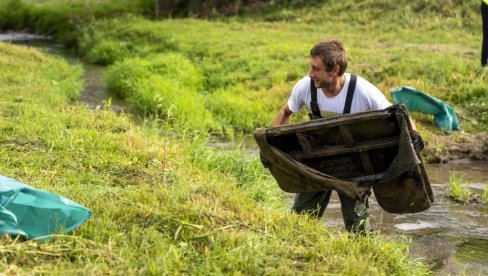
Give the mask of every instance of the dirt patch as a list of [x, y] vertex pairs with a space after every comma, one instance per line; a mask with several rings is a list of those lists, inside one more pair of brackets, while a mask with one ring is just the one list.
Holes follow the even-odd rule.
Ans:
[[488, 161], [488, 133], [469, 134], [459, 133], [460, 134], [446, 135], [437, 135], [428, 141], [426, 141], [426, 147], [423, 152], [423, 155], [426, 156], [429, 163], [445, 163], [462, 160], [477, 161]]

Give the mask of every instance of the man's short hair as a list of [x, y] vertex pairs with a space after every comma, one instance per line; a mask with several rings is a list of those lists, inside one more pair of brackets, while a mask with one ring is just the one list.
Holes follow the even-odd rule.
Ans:
[[325, 70], [329, 72], [332, 71], [335, 65], [338, 65], [340, 69], [338, 74], [339, 76], [343, 75], [347, 68], [348, 63], [345, 51], [343, 45], [340, 41], [334, 40], [325, 40], [315, 45], [310, 51], [310, 57], [319, 57], [325, 65]]

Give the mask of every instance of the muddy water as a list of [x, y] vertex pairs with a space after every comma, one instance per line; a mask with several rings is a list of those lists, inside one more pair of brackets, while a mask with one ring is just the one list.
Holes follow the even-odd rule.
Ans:
[[[488, 179], [488, 163], [469, 164], [427, 165], [426, 169], [435, 195], [435, 203], [429, 210], [415, 214], [391, 214], [381, 209], [375, 200], [373, 194], [370, 200], [370, 217], [372, 228], [384, 235], [398, 234], [412, 239], [410, 257], [423, 260], [432, 270], [441, 275], [450, 275], [462, 273], [469, 275], [488, 275], [488, 206], [481, 204], [464, 205], [446, 198], [445, 193], [450, 173], [455, 173], [462, 175], [474, 193], [480, 193]], [[334, 193], [322, 220], [326, 227], [344, 229], [338, 196]], [[290, 206], [294, 196], [290, 195]]]
[[[444, 196], [450, 173], [458, 173], [463, 177], [473, 191], [479, 193], [488, 181], [488, 163], [461, 162], [444, 165], [427, 165], [426, 169], [435, 195], [435, 203], [429, 210], [416, 214], [406, 214], [400, 215], [387, 213], [379, 207], [373, 196], [370, 200], [370, 206], [371, 224], [374, 230], [384, 235], [401, 235], [411, 239], [411, 245], [410, 254], [412, 258], [421, 259], [438, 275], [488, 275], [488, 206], [480, 204], [463, 205], [455, 202]], [[23, 39], [22, 43], [37, 47], [41, 50], [59, 55], [73, 63], [81, 63], [84, 68], [85, 87], [79, 100], [87, 104], [90, 109], [102, 108], [111, 99], [110, 108], [116, 112], [131, 110], [130, 104], [108, 93], [103, 78], [103, 67], [85, 64], [71, 55], [64, 53], [63, 48], [52, 43], [24, 41], [33, 38], [26, 34], [0, 34], [0, 40], [18, 41]], [[325, 226], [333, 229], [344, 228], [340, 210], [338, 195], [334, 193], [324, 216], [322, 220]], [[245, 144], [254, 154], [257, 150], [251, 135]], [[215, 141], [215, 147], [229, 148], [229, 142], [221, 143]], [[293, 199], [293, 195], [288, 194], [290, 207]]]
[[467, 275], [488, 274], [488, 206], [483, 204], [475, 204], [463, 205], [447, 198], [445, 192], [450, 174], [455, 173], [462, 176], [473, 192], [478, 194], [482, 192], [485, 183], [488, 183], [488, 163], [479, 163], [473, 164], [463, 163], [444, 165], [427, 165], [426, 169], [435, 195], [435, 204], [428, 210], [417, 214], [397, 215], [388, 214], [380, 209], [377, 204], [374, 204], [371, 213], [376, 229], [380, 229], [386, 233], [390, 231], [403, 234], [412, 238], [413, 245], [411, 249], [412, 257], [420, 258], [424, 260], [435, 270], [442, 274], [458, 274], [463, 271]]
[[80, 96], [79, 101], [87, 104], [90, 109], [102, 108], [108, 106], [115, 112], [128, 112], [133, 113], [134, 109], [131, 104], [113, 94], [109, 93], [104, 80], [103, 75], [103, 70], [105, 67], [94, 65], [82, 63], [84, 70], [84, 88], [82, 93]]

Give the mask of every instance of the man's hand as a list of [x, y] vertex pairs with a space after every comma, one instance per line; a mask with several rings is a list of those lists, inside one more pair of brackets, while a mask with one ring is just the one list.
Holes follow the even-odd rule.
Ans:
[[414, 130], [412, 130], [410, 131], [410, 135], [413, 145], [414, 149], [417, 154], [424, 149], [424, 143], [422, 138], [418, 132]]
[[261, 152], [259, 154], [260, 156], [260, 160], [264, 168], [270, 168], [271, 164], [270, 162], [265, 159]]

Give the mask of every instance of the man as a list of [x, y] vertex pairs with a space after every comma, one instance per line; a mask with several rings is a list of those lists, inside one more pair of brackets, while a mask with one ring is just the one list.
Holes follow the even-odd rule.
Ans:
[[[315, 45], [310, 52], [310, 71], [308, 75], [297, 82], [288, 100], [279, 111], [273, 122], [273, 126], [288, 124], [293, 113], [297, 112], [305, 105], [309, 111], [311, 118], [330, 117], [347, 113], [362, 112], [372, 110], [378, 110], [386, 108], [391, 104], [377, 88], [365, 79], [345, 72], [348, 64], [344, 48], [340, 41], [332, 40], [326, 40]], [[361, 202], [347, 197], [339, 193], [343, 218], [347, 230], [357, 232], [369, 232], [368, 198]], [[323, 214], [329, 201], [332, 191], [327, 190], [320, 192], [297, 193], [292, 210], [298, 213], [305, 213], [320, 218]]]
[[481, 4], [482, 27], [483, 31], [483, 38], [481, 56], [481, 64], [484, 68], [485, 67], [487, 66], [488, 58], [488, 0], [483, 0]]

